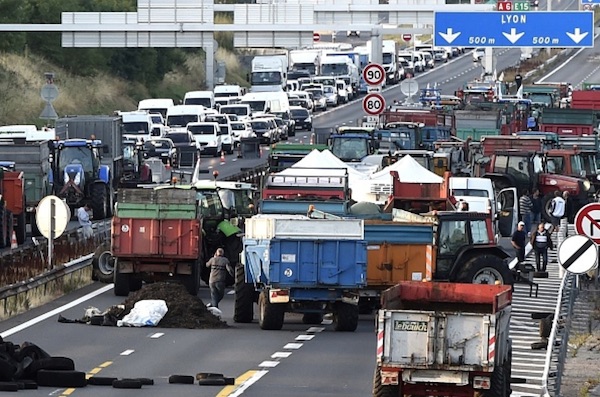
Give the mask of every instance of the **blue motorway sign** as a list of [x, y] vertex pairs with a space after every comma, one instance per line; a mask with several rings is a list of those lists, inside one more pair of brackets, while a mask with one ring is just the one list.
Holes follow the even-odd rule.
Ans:
[[581, 12], [507, 12], [489, 11], [487, 12], [434, 12], [434, 46], [485, 47], [558, 47], [562, 48], [573, 47], [593, 47], [594, 37], [594, 13], [585, 11]]

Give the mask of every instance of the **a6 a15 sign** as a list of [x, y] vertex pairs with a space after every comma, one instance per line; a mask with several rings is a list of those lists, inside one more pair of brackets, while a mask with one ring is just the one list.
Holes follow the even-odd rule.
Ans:
[[496, 10], [499, 11], [512, 11], [513, 9], [513, 5], [511, 1], [498, 1], [497, 3]]

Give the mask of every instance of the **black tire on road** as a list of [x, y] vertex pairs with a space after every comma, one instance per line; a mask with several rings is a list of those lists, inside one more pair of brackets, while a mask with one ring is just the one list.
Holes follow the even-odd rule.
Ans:
[[220, 373], [214, 373], [200, 372], [195, 375], [196, 380], [205, 379], [215, 379], [215, 378], [219, 379], [224, 378], [224, 374]]
[[140, 290], [142, 288], [143, 282], [142, 278], [138, 275], [133, 274], [130, 276], [129, 283], [129, 290], [133, 292]]
[[262, 330], [281, 330], [283, 325], [285, 314], [285, 304], [269, 302], [268, 291], [262, 291], [259, 296], [259, 325]]
[[539, 336], [543, 338], [549, 338], [551, 333], [552, 326], [554, 314], [545, 318], [539, 320]]
[[341, 302], [337, 302], [334, 307], [333, 318], [334, 330], [340, 332], [354, 332], [358, 326], [359, 312], [358, 305], [354, 305], [347, 303]]
[[114, 283], [114, 288], [113, 288], [115, 296], [128, 296], [130, 290], [130, 286], [131, 274], [129, 273], [120, 273], [117, 269], [117, 265], [115, 262]]
[[109, 199], [107, 190], [107, 186], [102, 183], [95, 183], [92, 187], [91, 205], [93, 213], [94, 219], [106, 219], [108, 216]]
[[497, 281], [505, 285], [512, 285], [514, 282], [514, 278], [512, 273], [508, 267], [500, 257], [489, 254], [484, 254], [469, 259], [464, 265], [463, 269], [459, 271], [455, 281], [460, 282], [478, 284], [489, 284], [493, 285]]
[[112, 386], [113, 382], [118, 380], [118, 378], [114, 377], [107, 377], [93, 376], [87, 379], [89, 385], [108, 386]]
[[304, 313], [302, 319], [303, 324], [313, 325], [317, 324], [321, 324], [323, 320], [323, 314], [321, 313]]
[[96, 249], [92, 262], [94, 274], [98, 281], [105, 283], [112, 283], [114, 280], [114, 258], [112, 255], [110, 248], [110, 241], [104, 243]]
[[10, 362], [10, 361], [0, 358], [0, 381], [9, 381], [13, 380], [13, 377], [17, 370], [17, 368], [15, 364]]
[[136, 379], [117, 379], [112, 382], [112, 387], [114, 388], [125, 389], [141, 389], [142, 387], [142, 383], [140, 380]]
[[19, 390], [19, 386], [17, 382], [0, 382], [0, 391], [8, 391], [10, 392]]
[[194, 384], [195, 378], [194, 380], [194, 376], [188, 375], [171, 375], [168, 380], [170, 384]]
[[70, 388], [85, 387], [87, 384], [86, 376], [85, 372], [70, 370], [39, 370], [37, 373], [37, 382], [40, 386], [63, 387]]
[[65, 357], [50, 357], [46, 358], [43, 358], [33, 361], [29, 369], [30, 373], [34, 373], [40, 370], [74, 370], [75, 366], [74, 362], [71, 358]]
[[234, 308], [234, 314], [233, 318], [235, 323], [250, 323], [253, 321], [254, 313], [254, 297], [255, 293], [254, 289], [254, 285], [245, 282], [245, 272], [243, 264], [238, 264], [235, 269], [235, 280], [234, 289], [235, 293]]
[[381, 374], [379, 368], [376, 368], [374, 374], [373, 380], [373, 384], [372, 397], [400, 397], [400, 386], [388, 385], [382, 385]]

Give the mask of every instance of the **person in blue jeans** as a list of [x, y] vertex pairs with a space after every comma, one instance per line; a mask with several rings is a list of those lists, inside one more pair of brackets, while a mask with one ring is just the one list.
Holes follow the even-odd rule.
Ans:
[[222, 248], [218, 248], [215, 253], [215, 254], [205, 265], [210, 268], [209, 285], [211, 296], [211, 302], [206, 306], [218, 308], [218, 305], [223, 298], [225, 292], [227, 273], [234, 277], [234, 271], [228, 259], [224, 255], [224, 251]]
[[537, 272], [546, 272], [548, 260], [548, 248], [553, 249], [553, 242], [551, 238], [551, 234], [546, 230], [544, 223], [539, 223], [537, 230], [531, 234], [531, 242], [533, 249], [535, 253], [536, 263], [536, 268]]

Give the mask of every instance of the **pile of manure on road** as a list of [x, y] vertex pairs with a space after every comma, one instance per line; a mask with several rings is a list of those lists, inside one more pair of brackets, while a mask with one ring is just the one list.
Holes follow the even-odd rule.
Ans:
[[129, 313], [133, 307], [135, 303], [141, 300], [165, 300], [168, 310], [164, 317], [163, 317], [156, 327], [169, 328], [207, 329], [220, 328], [228, 328], [227, 323], [211, 313], [199, 297], [190, 295], [183, 285], [177, 283], [157, 282], [158, 283], [146, 284], [140, 290], [131, 293], [126, 300], [122, 303], [125, 307], [124, 313]]

